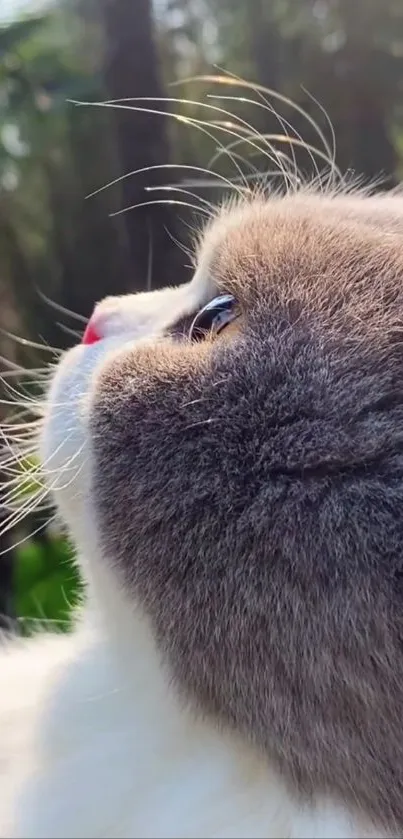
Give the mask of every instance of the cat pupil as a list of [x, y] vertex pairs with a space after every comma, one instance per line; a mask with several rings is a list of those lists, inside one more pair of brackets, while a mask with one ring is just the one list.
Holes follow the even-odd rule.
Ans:
[[203, 340], [208, 333], [212, 331], [217, 334], [237, 316], [236, 309], [236, 300], [231, 294], [224, 294], [216, 297], [202, 308], [195, 317], [189, 329], [189, 338], [193, 341], [198, 341]]

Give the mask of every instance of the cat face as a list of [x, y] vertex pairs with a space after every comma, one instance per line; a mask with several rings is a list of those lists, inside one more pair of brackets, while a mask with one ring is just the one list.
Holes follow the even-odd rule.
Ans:
[[[403, 829], [403, 356], [401, 334], [403, 311], [403, 198], [332, 195], [303, 192], [267, 201], [260, 199], [219, 213], [202, 238], [195, 276], [188, 286], [104, 301], [97, 307], [92, 322], [102, 340], [70, 350], [59, 365], [49, 392], [40, 448], [55, 499], [79, 546], [88, 552], [96, 542], [95, 570], [106, 564], [129, 601], [147, 615], [158, 648], [177, 689], [198, 708], [243, 733], [267, 753], [304, 792], [327, 790], [355, 803], [383, 823]], [[217, 295], [232, 295], [220, 329], [208, 334], [189, 328], [196, 314]], [[214, 317], [195, 322], [215, 325]]]

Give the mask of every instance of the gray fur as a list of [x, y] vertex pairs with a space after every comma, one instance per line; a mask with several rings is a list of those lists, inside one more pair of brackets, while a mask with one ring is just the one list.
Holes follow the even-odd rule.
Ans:
[[211, 271], [218, 288], [235, 293], [245, 313], [241, 332], [231, 340], [194, 345], [176, 343], [168, 337], [157, 346], [127, 349], [109, 363], [97, 383], [91, 419], [95, 463], [93, 481], [98, 520], [106, 555], [115, 558], [129, 592], [150, 615], [159, 645], [179, 689], [202, 710], [247, 735], [279, 763], [286, 776], [305, 793], [327, 790], [358, 805], [389, 827], [403, 831], [403, 317], [403, 199], [345, 197], [323, 198], [305, 195], [244, 207], [235, 226], [222, 223], [222, 234], [211, 260]]

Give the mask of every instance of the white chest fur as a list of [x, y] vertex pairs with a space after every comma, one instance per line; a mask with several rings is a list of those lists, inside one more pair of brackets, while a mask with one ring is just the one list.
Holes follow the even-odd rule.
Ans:
[[348, 813], [323, 800], [307, 808], [291, 797], [278, 775], [244, 743], [192, 715], [180, 705], [169, 688], [147, 628], [139, 618], [134, 640], [122, 644], [120, 660], [115, 654], [115, 641], [109, 642], [100, 626], [81, 627], [70, 637], [39, 638], [21, 647], [12, 647], [1, 654], [0, 729], [0, 835], [32, 839], [42, 837], [290, 837], [351, 837], [364, 835], [363, 826], [353, 822]]

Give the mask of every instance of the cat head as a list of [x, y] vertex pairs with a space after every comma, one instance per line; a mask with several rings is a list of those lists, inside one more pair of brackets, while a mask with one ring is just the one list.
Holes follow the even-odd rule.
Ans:
[[177, 689], [199, 709], [240, 732], [268, 754], [305, 793], [325, 789], [358, 805], [380, 822], [403, 829], [403, 423], [403, 199], [396, 196], [324, 194], [305, 190], [267, 200], [261, 197], [222, 210], [208, 226], [200, 242], [195, 275], [187, 286], [107, 300], [97, 306], [90, 324], [100, 340], [73, 348], [60, 361], [49, 389], [41, 440], [42, 459], [55, 500], [89, 566], [83, 569], [93, 582], [107, 569], [126, 603], [145, 614], [161, 657]]

